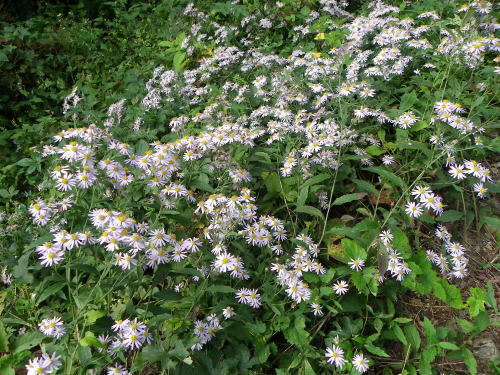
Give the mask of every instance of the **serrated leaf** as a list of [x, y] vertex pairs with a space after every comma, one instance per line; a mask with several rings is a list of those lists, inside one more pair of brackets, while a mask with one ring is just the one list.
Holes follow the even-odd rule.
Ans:
[[0, 320], [0, 352], [6, 352], [8, 349], [8, 337], [3, 324]]
[[301, 188], [298, 197], [297, 202], [297, 206], [299, 207], [304, 206], [305, 202], [306, 202], [309, 190], [309, 187], [306, 186], [305, 188]]
[[106, 315], [106, 312], [102, 310], [88, 310], [86, 314], [88, 324], [92, 324], [94, 323], [100, 318]]
[[390, 355], [388, 354], [382, 349], [370, 343], [364, 345], [364, 348], [371, 353], [378, 356], [383, 357], [390, 357]]
[[144, 140], [140, 140], [136, 143], [135, 147], [135, 151], [137, 155], [144, 155], [147, 151], [149, 148], [149, 144]]
[[48, 298], [56, 293], [67, 285], [63, 282], [58, 282], [60, 283], [53, 284], [43, 290], [43, 291], [39, 296], [37, 300], [38, 304], [44, 301]]
[[375, 145], [370, 145], [372, 146], [368, 146], [365, 150], [368, 154], [375, 156], [378, 156], [385, 153], [387, 151]]
[[359, 194], [346, 194], [334, 200], [333, 205], [341, 205], [352, 201], [361, 199], [363, 196]]
[[456, 221], [460, 219], [464, 216], [463, 212], [458, 211], [454, 210], [447, 210], [441, 215], [436, 218], [436, 221], [443, 222], [451, 222]]
[[328, 174], [319, 174], [305, 181], [301, 186], [301, 188], [303, 188], [307, 186], [312, 186], [324, 181], [330, 178], [330, 175]]
[[451, 350], [459, 350], [460, 348], [456, 345], [450, 342], [440, 342], [439, 341], [438, 346], [444, 349]]
[[366, 192], [370, 194], [378, 195], [379, 193], [375, 186], [368, 182], [363, 180], [356, 179], [352, 179], [352, 180], [361, 191]]
[[455, 318], [457, 322], [461, 328], [464, 333], [467, 334], [471, 333], [474, 329], [474, 324], [464, 319], [460, 318]]
[[420, 335], [417, 329], [414, 325], [408, 325], [404, 326], [404, 332], [409, 344], [411, 345], [411, 349], [415, 352], [417, 352], [418, 351], [420, 347], [421, 341]]
[[93, 332], [89, 331], [87, 331], [84, 337], [79, 341], [80, 345], [85, 347], [92, 346], [100, 348], [102, 348], [106, 346], [100, 342], [95, 336]]
[[400, 342], [404, 344], [405, 346], [408, 345], [408, 342], [404, 333], [400, 326], [396, 324], [392, 329], [393, 332]]
[[423, 325], [427, 340], [430, 342], [434, 342], [436, 338], [436, 330], [434, 326], [430, 320], [426, 317], [424, 317]]
[[471, 351], [467, 349], [463, 349], [463, 356], [464, 362], [467, 367], [469, 371], [470, 375], [476, 375], [477, 373], [477, 363], [475, 358]]
[[366, 260], [367, 254], [364, 248], [362, 247], [356, 242], [352, 240], [344, 238], [341, 242], [343, 246], [345, 256], [350, 259], [355, 259], [359, 258], [363, 260]]
[[363, 169], [377, 174], [388, 181], [395, 185], [400, 187], [404, 187], [404, 181], [393, 173], [388, 170], [381, 167], [368, 167]]
[[205, 289], [209, 292], [214, 293], [234, 293], [235, 291], [235, 289], [229, 286], [223, 285], [212, 285]]
[[295, 211], [299, 213], [305, 213], [319, 218], [324, 221], [325, 219], [323, 213], [318, 209], [314, 207], [310, 206], [300, 206], [296, 208]]

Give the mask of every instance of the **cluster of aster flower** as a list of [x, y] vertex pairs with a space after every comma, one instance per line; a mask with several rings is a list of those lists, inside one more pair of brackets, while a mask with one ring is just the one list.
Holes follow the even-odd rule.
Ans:
[[411, 191], [411, 195], [415, 197], [419, 201], [417, 202], [411, 201], [406, 204], [405, 208], [405, 212], [411, 217], [417, 218], [422, 215], [425, 209], [431, 210], [437, 215], [441, 215], [444, 211], [445, 203], [444, 205], [442, 197], [436, 194], [435, 194], [428, 186], [417, 186]]
[[41, 226], [45, 225], [51, 221], [58, 213], [63, 212], [67, 210], [72, 206], [74, 202], [72, 197], [65, 197], [60, 201], [56, 203], [45, 203], [42, 199], [38, 199], [33, 203], [29, 206], [29, 211], [32, 217], [34, 223]]
[[[406, 275], [411, 272], [409, 265], [403, 258], [399, 252], [393, 247], [392, 241], [394, 237], [390, 230], [384, 230], [379, 235], [379, 241], [385, 248], [387, 255], [388, 260], [387, 265], [387, 272], [389, 272], [392, 277], [398, 281], [402, 281]], [[380, 283], [386, 280], [385, 273], [375, 273], [374, 278]]]
[[[340, 345], [340, 340], [337, 335], [333, 341], [334, 341], [332, 345], [326, 349], [325, 354], [326, 359], [328, 364], [334, 365], [338, 369], [342, 369], [347, 362], [344, 351]], [[366, 358], [363, 353], [354, 355], [351, 361], [352, 365], [358, 372], [362, 373], [366, 372], [369, 368], [369, 360], [370, 359]]]
[[136, 319], [132, 320], [126, 319], [124, 320], [117, 320], [111, 328], [114, 333], [115, 331], [115, 336], [111, 337], [108, 335], [101, 335], [98, 339], [103, 348], [99, 348], [101, 352], [106, 352], [114, 357], [117, 349], [134, 350], [139, 348], [146, 344], [150, 344], [153, 339], [146, 325], [142, 322]]
[[46, 375], [51, 374], [57, 372], [60, 367], [61, 367], [60, 356], [55, 353], [51, 355], [46, 353], [41, 356], [29, 360], [29, 363], [25, 366], [27, 371], [27, 375]]
[[[362, 125], [371, 117], [381, 124], [388, 123], [406, 130], [421, 119], [409, 110], [393, 119], [381, 109], [368, 108], [382, 81], [404, 74], [410, 65], [417, 71], [436, 68], [427, 62], [431, 52], [450, 55], [469, 66], [477, 64], [487, 51], [498, 51], [498, 40], [491, 36], [479, 37], [473, 32], [462, 43], [453, 30], [444, 30], [435, 11], [421, 13], [413, 20], [399, 16], [400, 9], [377, 1], [371, 2], [368, 15], [353, 17], [346, 12], [345, 1], [320, 0], [319, 12], [313, 11], [305, 23], [293, 30], [294, 38], [308, 40], [312, 24], [322, 13], [340, 15], [347, 21], [339, 28], [346, 33], [347, 42], [327, 52], [305, 52], [298, 48], [287, 58], [251, 47], [259, 38], [253, 31], [279, 25], [282, 20], [258, 14], [245, 17], [237, 27], [216, 24], [190, 3], [183, 14], [194, 19], [191, 29], [181, 44], [188, 56], [204, 56], [196, 67], [178, 73], [158, 66], [146, 84], [146, 93], [140, 102], [143, 112], [129, 122], [137, 130], [158, 110], [165, 108], [176, 113], [171, 119], [169, 141], [137, 144], [135, 148], [112, 137], [113, 127], [124, 126], [123, 115], [134, 101], [121, 100], [110, 106], [102, 125], [91, 124], [85, 128], [63, 130], [53, 138], [55, 144], [44, 146], [40, 155], [54, 158], [57, 164], [50, 174], [51, 184], [65, 197], [53, 204], [40, 199], [31, 205], [30, 212], [36, 225], [45, 225], [54, 221], [63, 226], [62, 211], [70, 209], [82, 190], [103, 191], [112, 208], [114, 199], [129, 193], [132, 185], [135, 190], [144, 189], [144, 204], [156, 210], [158, 201], [163, 208], [190, 207], [206, 225], [203, 232], [204, 240], [194, 236], [180, 240], [157, 225], [145, 222], [139, 223], [130, 216], [111, 209], [91, 209], [90, 222], [100, 233], [56, 231], [54, 240], [36, 248], [44, 267], [60, 263], [66, 251], [97, 242], [113, 255], [116, 265], [126, 270], [138, 265], [153, 267], [169, 262], [182, 262], [208, 242], [214, 257], [210, 267], [196, 264], [205, 276], [210, 269], [244, 280], [250, 278], [242, 259], [229, 245], [237, 234], [250, 245], [262, 248], [270, 247], [277, 257], [284, 253], [281, 242], [287, 239], [284, 221], [272, 216], [257, 214], [256, 199], [245, 185], [256, 177], [236, 161], [230, 146], [281, 145], [282, 141], [293, 139], [295, 148], [287, 149], [280, 172], [283, 177], [298, 175], [308, 179], [321, 169], [336, 170], [341, 167], [342, 152], [353, 152], [362, 165], [374, 165], [365, 145], [380, 146], [380, 140]], [[325, 269], [317, 259], [319, 249], [309, 236], [300, 235], [291, 241], [301, 241], [294, 251], [272, 265], [279, 283], [295, 303], [310, 300], [311, 290], [302, 278], [304, 272], [324, 273]], [[135, 349], [152, 340], [143, 323], [125, 320], [114, 325], [118, 338], [100, 337], [101, 343], [111, 343], [110, 349], [121, 347]], [[464, 111], [458, 103], [436, 102], [434, 121], [440, 120], [466, 135], [482, 132], [471, 121], [458, 115]], [[426, 187], [417, 187], [413, 194], [419, 201], [407, 203], [406, 212], [418, 218], [426, 207], [439, 216], [443, 211], [442, 199]], [[449, 151], [448, 162], [456, 179], [467, 173], [484, 181], [489, 180], [489, 170], [472, 161], [456, 166], [451, 151], [453, 147], [436, 135], [429, 141]], [[392, 234], [386, 230], [380, 237], [388, 255], [388, 271], [399, 281], [411, 270], [391, 244]], [[339, 121], [329, 104], [353, 100], [353, 95], [367, 103], [353, 112], [354, 122]], [[453, 265], [442, 272], [459, 277], [464, 271], [463, 249], [447, 240], [445, 247]], [[257, 309], [261, 304], [259, 290], [242, 288], [236, 294], [237, 301]], [[205, 344], [220, 326], [216, 317], [201, 323], [200, 343]], [[224, 81], [222, 90], [213, 90], [230, 72], [256, 75], [247, 83]], [[65, 113], [80, 101], [76, 88], [63, 104]], [[368, 362], [362, 354], [351, 361], [359, 372], [368, 370]], [[214, 51], [196, 51], [196, 42], [209, 40], [215, 43]], [[332, 287], [338, 296], [347, 293], [349, 284], [339, 279]], [[489, 13], [487, 2], [474, 1], [470, 6], [483, 15]], [[436, 48], [424, 37], [441, 30], [442, 41]], [[323, 210], [329, 209], [328, 192], [318, 191], [318, 202]], [[227, 109], [247, 101], [253, 104], [247, 114]], [[367, 260], [356, 258], [349, 261], [351, 269], [360, 271]], [[327, 358], [344, 358], [337, 343]], [[231, 35], [240, 39], [239, 47], [224, 45]], [[107, 373], [128, 374], [122, 366], [115, 365]], [[322, 313], [320, 303], [310, 304], [315, 316]], [[394, 164], [394, 157], [384, 154], [382, 164]], [[480, 196], [487, 190], [481, 183], [473, 187]], [[226, 319], [234, 314], [234, 309], [227, 307], [222, 313]], [[327, 21], [325, 28], [332, 30], [339, 27]], [[343, 365], [345, 360], [332, 359], [333, 363]], [[191, 124], [196, 124], [196, 133], [192, 134]], [[346, 69], [341, 69], [345, 61], [350, 61]], [[386, 277], [376, 274], [378, 282]], [[179, 292], [185, 284], [175, 285]], [[325, 39], [321, 32], [316, 40]], [[298, 83], [296, 75], [304, 78]]]
[[284, 263], [273, 263], [271, 268], [277, 275], [278, 284], [284, 287], [288, 297], [297, 303], [309, 300], [311, 296], [311, 291], [307, 283], [302, 280], [302, 276], [304, 272], [313, 272], [317, 274], [324, 274], [326, 271], [323, 265], [317, 259], [319, 248], [317, 244], [308, 236], [304, 234], [300, 234], [294, 239], [301, 242], [296, 246], [295, 251]]
[[54, 234], [54, 238], [52, 241], [48, 241], [39, 246], [35, 250], [39, 256], [40, 261], [43, 266], [50, 267], [59, 263], [63, 260], [66, 252], [84, 245], [94, 243], [94, 239], [90, 232], [78, 232], [70, 233], [65, 230], [61, 230]]
[[235, 296], [237, 300], [239, 303], [248, 305], [255, 309], [258, 309], [261, 305], [261, 297], [257, 289], [241, 288], [236, 292]]
[[7, 267], [8, 266], [4, 266], [0, 271], [0, 278], [1, 282], [5, 285], [10, 285], [12, 282], [12, 274], [8, 272]]
[[60, 317], [54, 317], [52, 318], [43, 319], [38, 325], [39, 329], [44, 335], [53, 337], [58, 339], [65, 335], [65, 330], [64, 323]]
[[435, 236], [442, 241], [445, 253], [440, 253], [430, 250], [426, 250], [426, 258], [431, 262], [439, 267], [441, 273], [451, 278], [464, 278], [467, 274], [467, 269], [468, 259], [464, 256], [465, 249], [463, 245], [457, 242], [452, 242], [452, 236], [444, 225], [438, 225], [435, 231]]
[[219, 319], [216, 314], [211, 314], [206, 317], [204, 321], [200, 320], [195, 321], [194, 326], [193, 333], [198, 337], [198, 342], [193, 345], [191, 349], [196, 350], [201, 350], [205, 344], [212, 340], [212, 339], [218, 331], [222, 329]]

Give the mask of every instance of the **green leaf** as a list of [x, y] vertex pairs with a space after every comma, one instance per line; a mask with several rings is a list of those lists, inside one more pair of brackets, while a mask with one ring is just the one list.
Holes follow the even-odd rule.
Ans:
[[136, 143], [135, 150], [137, 155], [144, 155], [147, 151], [149, 149], [149, 145], [146, 141], [141, 139]]
[[431, 347], [427, 346], [424, 350], [421, 355], [421, 360], [419, 370], [420, 368], [420, 374], [423, 375], [432, 375], [432, 369], [431, 364], [434, 360], [437, 354], [437, 352], [436, 348], [432, 346]]
[[14, 353], [18, 353], [25, 350], [29, 350], [39, 345], [42, 341], [44, 337], [41, 332], [30, 332], [25, 334], [18, 336], [14, 342], [12, 349], [14, 349]]
[[352, 201], [361, 199], [362, 197], [362, 195], [358, 194], [346, 194], [334, 200], [333, 205], [341, 205]]
[[37, 301], [38, 304], [44, 301], [48, 298], [53, 295], [66, 286], [65, 282], [60, 282], [51, 285], [43, 290], [43, 291], [38, 298]]
[[474, 324], [464, 319], [460, 318], [455, 318], [457, 322], [461, 328], [464, 333], [467, 334], [471, 333], [474, 329]]
[[178, 51], [180, 52], [175, 53], [173, 60], [173, 69], [175, 72], [179, 72], [186, 63], [186, 61], [184, 60], [186, 56], [186, 52], [182, 52]]
[[421, 340], [420, 335], [417, 329], [414, 325], [407, 325], [405, 326], [404, 327], [404, 332], [409, 344], [411, 345], [411, 350], [415, 351], [413, 352], [418, 352], [419, 349], [421, 344]]
[[404, 187], [404, 183], [402, 179], [394, 174], [394, 173], [388, 170], [381, 167], [368, 167], [363, 169], [377, 174], [383, 178], [390, 182], [394, 185], [401, 187]]
[[235, 291], [235, 289], [229, 286], [223, 285], [212, 285], [205, 289], [209, 292], [214, 293], [234, 293]]
[[451, 222], [456, 221], [463, 217], [464, 216], [463, 212], [458, 211], [454, 210], [447, 210], [441, 215], [436, 218], [436, 221], [445, 222]]
[[404, 333], [400, 326], [396, 324], [392, 329], [393, 332], [400, 342], [404, 344], [405, 346], [408, 345], [408, 342]]
[[436, 330], [434, 326], [430, 320], [426, 317], [424, 317], [423, 326], [424, 326], [424, 330], [426, 334], [427, 339], [430, 343], [435, 342], [436, 338]]
[[386, 151], [382, 148], [379, 147], [375, 145], [370, 145], [372, 146], [368, 146], [365, 150], [368, 154], [376, 156], [378, 156], [385, 153]]
[[351, 281], [358, 291], [363, 294], [367, 294], [367, 289], [366, 282], [361, 272], [355, 271], [354, 270], [351, 276]]
[[299, 213], [305, 213], [310, 215], [315, 216], [319, 218], [324, 221], [325, 219], [323, 213], [318, 209], [314, 207], [310, 206], [300, 206], [296, 208], [295, 211]]
[[487, 285], [487, 292], [485, 296], [485, 299], [488, 304], [493, 308], [496, 314], [498, 314], [497, 302], [495, 296], [495, 292], [493, 288], [493, 286], [491, 282], [488, 282]]
[[356, 242], [352, 240], [345, 238], [344, 237], [341, 242], [344, 248], [344, 253], [349, 260], [348, 261], [351, 259], [355, 259], [360, 258], [364, 260], [366, 260], [367, 254], [364, 248], [362, 247]]
[[406, 111], [412, 107], [417, 101], [417, 96], [414, 90], [410, 92], [404, 94], [401, 98], [399, 109], [402, 111]]
[[456, 345], [450, 342], [440, 342], [439, 341], [438, 346], [444, 349], [451, 350], [459, 350], [460, 348]]
[[100, 348], [104, 348], [106, 346], [100, 342], [95, 336], [93, 332], [89, 331], [87, 331], [84, 337], [79, 341], [80, 345], [85, 347], [92, 346]]
[[4, 352], [8, 351], [8, 337], [3, 324], [0, 320], [0, 352]]
[[86, 314], [88, 324], [92, 324], [96, 322], [99, 318], [104, 317], [106, 314], [107, 313], [103, 310], [88, 310]]
[[498, 231], [500, 231], [500, 218], [491, 216], [482, 216], [480, 220], [480, 223], [489, 225], [496, 229]]
[[467, 304], [469, 307], [469, 314], [471, 317], [475, 317], [480, 313], [478, 312], [483, 311], [485, 310], [485, 306], [484, 305], [486, 301], [485, 298], [485, 293], [483, 289], [479, 288], [471, 288], [470, 291], [470, 296], [467, 300]]
[[297, 205], [298, 207], [303, 206], [304, 206], [305, 202], [306, 202], [309, 190], [309, 187], [306, 186], [305, 188], [301, 188], [300, 191], [299, 196], [298, 194]]
[[470, 350], [464, 348], [462, 354], [463, 352], [463, 356], [464, 362], [467, 367], [469, 371], [470, 375], [476, 375], [477, 373], [477, 364], [476, 360]]
[[340, 235], [349, 237], [355, 239], [355, 238], [359, 238], [360, 232], [357, 230], [353, 228], [349, 227], [331, 227], [326, 233], [326, 234], [333, 235]]
[[305, 188], [304, 187], [316, 185], [330, 178], [330, 175], [328, 174], [319, 174], [305, 181], [301, 186], [301, 188]]
[[270, 173], [264, 181], [266, 185], [268, 192], [272, 192], [277, 193], [281, 191], [280, 179], [276, 172], [272, 172], [274, 173]]
[[397, 323], [404, 324], [412, 322], [413, 320], [410, 318], [399, 317], [399, 318], [394, 319], [393, 321]]
[[379, 193], [375, 186], [368, 182], [363, 180], [355, 179], [351, 179], [362, 192], [366, 192], [371, 194], [378, 195]]
[[200, 190], [212, 193], [215, 191], [213, 187], [209, 184], [209, 179], [207, 175], [202, 173], [198, 177], [198, 178], [191, 183], [192, 186]]
[[382, 349], [370, 343], [364, 345], [364, 348], [371, 353], [378, 356], [383, 357], [390, 357], [390, 355], [388, 354]]

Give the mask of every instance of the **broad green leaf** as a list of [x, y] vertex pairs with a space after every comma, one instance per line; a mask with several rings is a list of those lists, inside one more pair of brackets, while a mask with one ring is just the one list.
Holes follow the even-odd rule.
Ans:
[[427, 340], [431, 343], [436, 341], [436, 330], [434, 326], [430, 320], [426, 317], [424, 317], [423, 325]]
[[377, 174], [388, 181], [395, 185], [399, 187], [404, 187], [404, 183], [402, 179], [394, 174], [394, 173], [388, 170], [381, 167], [368, 167], [363, 169]]
[[436, 218], [436, 221], [445, 222], [451, 222], [456, 221], [463, 217], [464, 216], [463, 212], [458, 211], [454, 210], [447, 210], [441, 215]]
[[364, 196], [361, 194], [346, 194], [334, 200], [333, 205], [341, 205], [352, 201], [361, 199]]
[[476, 375], [477, 373], [477, 363], [475, 358], [471, 351], [465, 348], [463, 350], [463, 356], [464, 362], [467, 367], [469, 371], [470, 375]]
[[80, 339], [80, 345], [85, 347], [92, 346], [100, 348], [102, 348], [106, 346], [100, 342], [95, 336], [93, 332], [89, 331], [87, 331], [82, 339]]
[[319, 174], [305, 181], [301, 186], [301, 188], [303, 188], [307, 186], [311, 186], [316, 185], [330, 178], [330, 175], [328, 174]]
[[184, 52], [180, 52], [175, 53], [173, 60], [173, 69], [175, 72], [179, 72], [185, 64], [187, 62], [185, 61], [186, 53]]
[[341, 242], [344, 248], [344, 252], [347, 258], [351, 259], [355, 259], [360, 258], [364, 260], [366, 259], [367, 255], [367, 254], [364, 248], [362, 247], [356, 242], [352, 240], [344, 238]]
[[92, 324], [96, 322], [99, 318], [106, 316], [106, 312], [103, 310], [88, 310], [86, 314], [88, 324]]
[[310, 206], [300, 206], [296, 208], [295, 211], [299, 213], [305, 213], [319, 218], [324, 221], [325, 220], [324, 215], [320, 210], [314, 207]]
[[13, 349], [15, 354], [25, 350], [29, 350], [39, 345], [42, 341], [44, 337], [41, 332], [28, 332], [28, 333], [18, 336], [14, 342], [12, 349]]
[[205, 289], [209, 292], [214, 293], [234, 293], [235, 291], [235, 289], [229, 286], [225, 285], [212, 285]]
[[39, 296], [36, 303], [40, 303], [44, 301], [48, 298], [53, 295], [66, 286], [66, 282], [58, 282], [58, 283], [50, 285], [49, 287], [45, 288], [41, 294]]
[[450, 342], [440, 342], [439, 341], [438, 346], [444, 349], [451, 350], [459, 350], [460, 348], [456, 345]]
[[363, 180], [355, 179], [351, 179], [362, 192], [366, 192], [370, 194], [378, 195], [379, 193], [375, 186], [368, 182]]
[[144, 140], [140, 140], [136, 143], [135, 150], [136, 154], [139, 155], [145, 155], [149, 148], [149, 144]]
[[404, 333], [400, 326], [396, 324], [392, 329], [393, 332], [400, 342], [404, 344], [405, 346], [408, 345], [408, 342]]
[[7, 352], [8, 350], [8, 337], [3, 324], [0, 320], [0, 352]]
[[460, 318], [455, 318], [457, 322], [461, 328], [464, 333], [467, 334], [471, 333], [474, 329], [474, 324], [464, 319]]
[[404, 332], [409, 344], [411, 345], [411, 350], [412, 350], [417, 353], [420, 347], [421, 341], [420, 335], [416, 327], [412, 324], [410, 325], [405, 325], [404, 328]]
[[301, 188], [298, 197], [297, 202], [297, 206], [299, 207], [304, 206], [305, 202], [306, 202], [309, 190], [309, 188], [307, 185], [305, 188]]
[[355, 228], [347, 227], [334, 227], [327, 230], [326, 234], [335, 235], [340, 235], [349, 237], [354, 239], [359, 237], [360, 233], [359, 231], [354, 229]]
[[372, 146], [368, 146], [365, 150], [368, 154], [376, 156], [378, 156], [385, 153], [387, 151], [375, 145], [370, 145]]
[[390, 355], [386, 353], [383, 349], [373, 345], [374, 344], [369, 343], [364, 345], [364, 348], [371, 353], [378, 356], [383, 357], [390, 357]]

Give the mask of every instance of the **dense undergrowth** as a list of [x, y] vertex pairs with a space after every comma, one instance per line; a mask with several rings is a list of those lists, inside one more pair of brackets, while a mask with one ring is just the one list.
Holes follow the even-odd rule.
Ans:
[[[30, 374], [137, 374], [325, 374], [336, 373], [417, 374], [499, 372], [499, 359], [475, 359], [473, 339], [498, 327], [495, 284], [468, 286], [465, 280], [486, 267], [497, 270], [495, 255], [489, 265], [470, 260], [472, 249], [463, 239], [470, 232], [498, 239], [499, 222], [494, 195], [499, 191], [493, 166], [499, 149], [497, 103], [500, 41], [495, 35], [497, 14], [489, 2], [418, 1], [406, 2], [283, 1], [275, 2], [241, 0], [231, 2], [135, 1], [83, 2], [73, 5], [43, 3], [21, 20], [12, 4], [6, 8], [0, 42], [1, 122], [0, 198], [4, 208], [1, 216], [0, 373], [11, 374], [22, 368]], [[438, 301], [458, 313], [444, 323], [405, 314], [400, 303], [409, 292]]]

